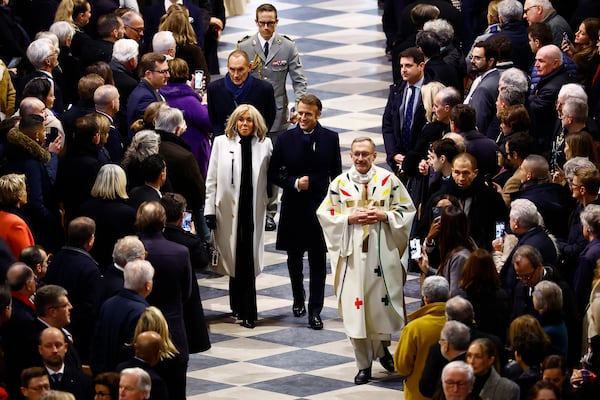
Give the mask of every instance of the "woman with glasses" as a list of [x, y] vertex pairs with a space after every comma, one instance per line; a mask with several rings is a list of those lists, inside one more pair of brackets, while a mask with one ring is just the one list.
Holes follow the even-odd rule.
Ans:
[[230, 302], [233, 316], [242, 321], [240, 325], [250, 329], [254, 328], [257, 317], [255, 278], [263, 269], [263, 237], [266, 207], [268, 201], [267, 186], [267, 170], [272, 151], [272, 144], [270, 139], [266, 137], [267, 129], [263, 118], [254, 106], [245, 104], [237, 107], [228, 119], [224, 134], [216, 137], [213, 146], [206, 184], [205, 216], [208, 227], [214, 231], [216, 248], [220, 254], [216, 268], [220, 272], [229, 276]]

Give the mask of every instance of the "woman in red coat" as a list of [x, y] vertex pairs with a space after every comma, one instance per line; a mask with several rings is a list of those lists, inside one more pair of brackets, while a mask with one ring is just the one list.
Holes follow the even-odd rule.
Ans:
[[0, 177], [0, 236], [6, 242], [15, 258], [18, 259], [22, 249], [34, 245], [34, 240], [31, 232], [27, 224], [21, 216], [20, 207], [27, 203], [27, 195], [25, 179], [25, 175], [15, 174], [9, 174]]

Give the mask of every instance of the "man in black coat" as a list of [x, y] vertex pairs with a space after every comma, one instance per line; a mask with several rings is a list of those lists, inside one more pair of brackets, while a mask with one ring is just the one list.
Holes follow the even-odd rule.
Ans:
[[537, 209], [543, 218], [545, 227], [556, 237], [566, 237], [568, 230], [568, 217], [572, 209], [572, 204], [563, 186], [549, 181], [549, 165], [546, 159], [539, 155], [532, 154], [526, 157], [520, 166], [521, 174], [521, 185], [520, 190], [511, 195], [511, 199], [527, 199], [534, 203]]
[[129, 193], [129, 203], [133, 208], [137, 210], [139, 206], [146, 201], [160, 201], [162, 195], [160, 190], [166, 181], [167, 177], [167, 167], [163, 156], [159, 154], [154, 154], [145, 158], [141, 163], [141, 173], [145, 183], [144, 185], [138, 186], [131, 189]]
[[555, 105], [560, 89], [564, 84], [573, 82], [573, 78], [568, 74], [563, 65], [562, 51], [555, 45], [547, 45], [538, 50], [535, 57], [535, 66], [538, 70], [538, 74], [541, 78], [534, 90], [534, 93], [529, 96], [526, 105], [528, 109], [532, 124], [530, 132], [536, 139], [536, 141], [541, 147], [541, 152], [549, 152], [551, 148], [552, 135], [558, 116]]
[[101, 61], [108, 63], [112, 60], [113, 48], [115, 42], [120, 39], [123, 39], [125, 32], [124, 24], [122, 19], [114, 14], [106, 14], [100, 16], [97, 23], [98, 34], [100, 39], [95, 40], [88, 42], [86, 46], [82, 49], [81, 61], [84, 66], [88, 66], [96, 62]]
[[323, 306], [326, 271], [325, 257], [326, 247], [321, 227], [317, 219], [316, 211], [326, 194], [330, 182], [342, 172], [338, 134], [321, 126], [318, 122], [322, 109], [322, 102], [315, 95], [306, 95], [298, 102], [298, 126], [281, 134], [275, 144], [268, 171], [269, 179], [282, 188], [280, 223], [277, 235], [276, 249], [287, 250], [288, 262], [294, 300], [293, 307], [294, 316], [299, 317], [306, 313], [303, 279], [303, 254], [307, 250], [310, 269], [310, 295], [308, 306], [310, 327], [317, 330], [323, 327], [320, 315]]
[[96, 223], [89, 217], [78, 217], [69, 223], [67, 234], [67, 243], [53, 258], [48, 269], [45, 281], [49, 284], [59, 285], [68, 291], [70, 297], [70, 301], [73, 305], [72, 318], [69, 329], [77, 339], [76, 347], [83, 361], [88, 363], [92, 336], [99, 308], [102, 287], [100, 270], [97, 263], [89, 253], [94, 243]]
[[509, 0], [498, 4], [498, 13], [501, 29], [491, 34], [491, 38], [498, 35], [506, 36], [510, 41], [513, 50], [512, 55], [512, 60], [516, 67], [527, 73], [529, 70], [533, 61], [533, 55], [529, 46], [527, 28], [523, 20], [523, 4], [516, 0]]
[[175, 387], [179, 388], [180, 393], [170, 393], [171, 398], [180, 399], [185, 398], [185, 372], [189, 358], [190, 344], [188, 340], [186, 328], [192, 324], [204, 328], [195, 334], [195, 338], [202, 338], [206, 341], [205, 348], [210, 346], [203, 313], [200, 308], [193, 316], [193, 320], [185, 321], [184, 305], [189, 301], [200, 303], [199, 293], [196, 293], [193, 287], [194, 279], [191, 267], [189, 253], [186, 247], [168, 240], [163, 236], [162, 231], [166, 223], [166, 215], [163, 207], [157, 202], [148, 202], [140, 206], [136, 223], [141, 232], [140, 237], [148, 253], [147, 259], [155, 269], [154, 285], [152, 293], [147, 300], [162, 311], [168, 323], [173, 342], [180, 352], [180, 356], [185, 362], [185, 370], [180, 374], [176, 374], [182, 379]]
[[229, 54], [227, 64], [228, 71], [224, 78], [211, 82], [207, 88], [208, 110], [213, 129], [213, 136], [223, 135], [227, 119], [239, 104], [250, 104], [256, 107], [263, 117], [268, 130], [272, 126], [275, 119], [276, 109], [273, 85], [255, 78], [250, 74], [251, 70], [250, 63], [247, 53], [241, 50], [235, 50]]
[[124, 286], [124, 267], [129, 262], [137, 260], [143, 260], [145, 257], [145, 249], [142, 243], [137, 236], [130, 235], [119, 239], [115, 244], [112, 255], [113, 257], [113, 264], [107, 267], [103, 275], [103, 292], [101, 300], [102, 304], [109, 298], [117, 294]]
[[30, 346], [29, 337], [26, 333], [31, 331], [37, 318], [34, 304], [30, 299], [36, 291], [35, 278], [33, 270], [23, 263], [15, 263], [8, 269], [6, 282], [11, 291], [12, 303], [12, 316], [0, 329], [5, 363], [8, 367], [6, 377], [7, 389], [11, 397], [20, 398], [19, 386], [19, 375], [21, 370], [34, 365], [35, 357], [37, 350]]
[[81, 368], [77, 368], [65, 363], [66, 352], [70, 351], [69, 346], [66, 342], [62, 331], [54, 327], [50, 327], [43, 330], [40, 336], [38, 350], [44, 366], [48, 372], [50, 377], [50, 385], [51, 389], [72, 393], [76, 399], [90, 399], [93, 394], [93, 387], [91, 377], [84, 373]]
[[425, 112], [420, 91], [423, 84], [427, 83], [424, 73], [425, 62], [423, 53], [416, 48], [408, 48], [400, 54], [400, 62], [402, 70], [402, 82], [390, 86], [390, 91], [383, 117], [382, 126], [382, 132], [387, 156], [386, 160], [392, 171], [398, 173], [403, 172], [403, 163], [406, 155], [414, 146], [415, 142], [425, 123]]
[[92, 370], [95, 375], [102, 372], [113, 371], [117, 364], [128, 359], [131, 355], [131, 349], [129, 345], [134, 338], [134, 333], [136, 325], [140, 316], [149, 304], [145, 299], [151, 293], [153, 285], [154, 269], [148, 261], [136, 260], [127, 263], [124, 272], [124, 287], [114, 296], [110, 298], [102, 305], [96, 325], [90, 363]]
[[[505, 263], [500, 272], [502, 286], [510, 296], [517, 282], [517, 278], [514, 268], [514, 255], [518, 248], [523, 245], [528, 245], [533, 246], [540, 252], [544, 265], [557, 266], [557, 252], [553, 242], [539, 222], [537, 207], [529, 200], [525, 199], [518, 199], [511, 203], [509, 231], [518, 237], [518, 241], [512, 251], [507, 258]], [[503, 238], [494, 240], [493, 245], [494, 250], [499, 251], [503, 250]]]

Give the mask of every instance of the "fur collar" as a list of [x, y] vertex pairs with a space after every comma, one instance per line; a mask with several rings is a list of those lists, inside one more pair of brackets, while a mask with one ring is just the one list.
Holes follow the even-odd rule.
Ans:
[[38, 143], [20, 131], [16, 128], [12, 128], [7, 135], [8, 142], [16, 146], [36, 160], [46, 163], [50, 161], [51, 157], [50, 153], [39, 145]]

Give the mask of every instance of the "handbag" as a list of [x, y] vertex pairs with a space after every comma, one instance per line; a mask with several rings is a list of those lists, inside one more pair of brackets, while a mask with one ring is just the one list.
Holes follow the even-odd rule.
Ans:
[[220, 255], [216, 245], [214, 230], [211, 231], [209, 246], [210, 244], [210, 266], [213, 271], [216, 271], [218, 264]]

